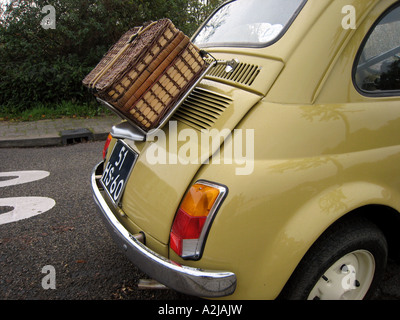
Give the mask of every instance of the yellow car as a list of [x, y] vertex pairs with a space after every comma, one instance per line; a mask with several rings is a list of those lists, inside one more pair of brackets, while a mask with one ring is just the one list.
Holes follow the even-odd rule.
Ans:
[[399, 251], [400, 195], [400, 0], [238, 0], [225, 3], [202, 25], [192, 39], [196, 45], [220, 62], [209, 71], [165, 125], [153, 135], [144, 136], [125, 120], [113, 127], [104, 149], [104, 161], [96, 166], [92, 175], [93, 194], [102, 216], [116, 242], [137, 267], [162, 284], [186, 294], [208, 298], [233, 299], [367, 299], [380, 282], [389, 256], [396, 257]]

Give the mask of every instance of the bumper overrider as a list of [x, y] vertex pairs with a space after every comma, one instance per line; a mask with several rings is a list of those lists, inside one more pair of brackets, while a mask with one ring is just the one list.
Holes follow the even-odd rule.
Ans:
[[134, 235], [130, 234], [124, 226], [119, 222], [103, 197], [100, 185], [97, 181], [102, 175], [103, 161], [93, 169], [91, 177], [91, 183], [94, 199], [98, 207], [102, 218], [113, 239], [135, 265], [149, 276], [168, 287], [177, 291], [194, 296], [214, 298], [231, 295], [236, 290], [236, 277], [234, 273], [225, 271], [206, 270], [180, 265], [158, 254], [147, 247], [137, 239]]

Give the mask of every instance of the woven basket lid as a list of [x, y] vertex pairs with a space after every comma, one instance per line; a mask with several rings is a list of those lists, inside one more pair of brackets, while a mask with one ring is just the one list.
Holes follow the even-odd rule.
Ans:
[[[125, 33], [118, 41], [107, 53], [97, 66], [88, 75], [83, 82], [85, 84], [89, 84], [94, 77], [105, 68], [108, 67], [107, 71], [96, 81], [95, 88], [98, 92], [104, 90], [123, 77], [127, 71], [141, 59], [151, 49], [158, 39], [165, 31], [167, 27], [173, 25], [169, 19], [162, 19], [149, 25], [144, 25], [141, 29], [136, 27]], [[109, 65], [110, 61], [129, 43], [129, 44], [115, 62]], [[130, 42], [131, 38], [134, 37], [134, 40]]]

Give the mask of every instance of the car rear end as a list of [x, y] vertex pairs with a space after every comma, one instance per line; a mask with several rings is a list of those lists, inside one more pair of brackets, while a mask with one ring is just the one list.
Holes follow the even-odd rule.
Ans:
[[[238, 278], [246, 271], [247, 262], [240, 261], [240, 254], [247, 250], [245, 245], [238, 247], [233, 244], [240, 243], [240, 230], [226, 230], [232, 208], [229, 198], [229, 186], [221, 177], [216, 180], [206, 174], [209, 167], [215, 165], [228, 175], [251, 175], [254, 163], [254, 131], [237, 129], [242, 120], [265, 96], [284, 67], [283, 58], [275, 55], [274, 49], [268, 51], [287, 31], [305, 4], [303, 0], [276, 1], [256, 1], [249, 3], [240, 0], [227, 2], [201, 28], [193, 41], [219, 61], [218, 66], [210, 70], [162, 129], [144, 137], [125, 121], [113, 127], [103, 150], [104, 160], [94, 168], [91, 180], [94, 197], [102, 217], [114, 240], [134, 264], [151, 277], [170, 288], [191, 295], [211, 298], [230, 296], [235, 293]], [[242, 34], [232, 31], [229, 36], [225, 31], [240, 21], [242, 12], [246, 11], [248, 30], [241, 26]], [[230, 16], [229, 22], [220, 29], [209, 31], [225, 15]], [[261, 6], [268, 14], [269, 21], [263, 21], [265, 15], [257, 12]], [[243, 201], [248, 201], [243, 194]]]

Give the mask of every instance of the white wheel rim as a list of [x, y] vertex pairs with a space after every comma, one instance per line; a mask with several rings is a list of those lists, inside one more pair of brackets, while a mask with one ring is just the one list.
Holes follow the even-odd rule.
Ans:
[[315, 285], [308, 296], [308, 300], [362, 300], [368, 291], [374, 277], [375, 269], [375, 260], [373, 256], [369, 251], [363, 250], [356, 250], [344, 256], [338, 260], [330, 267], [328, 269]]

